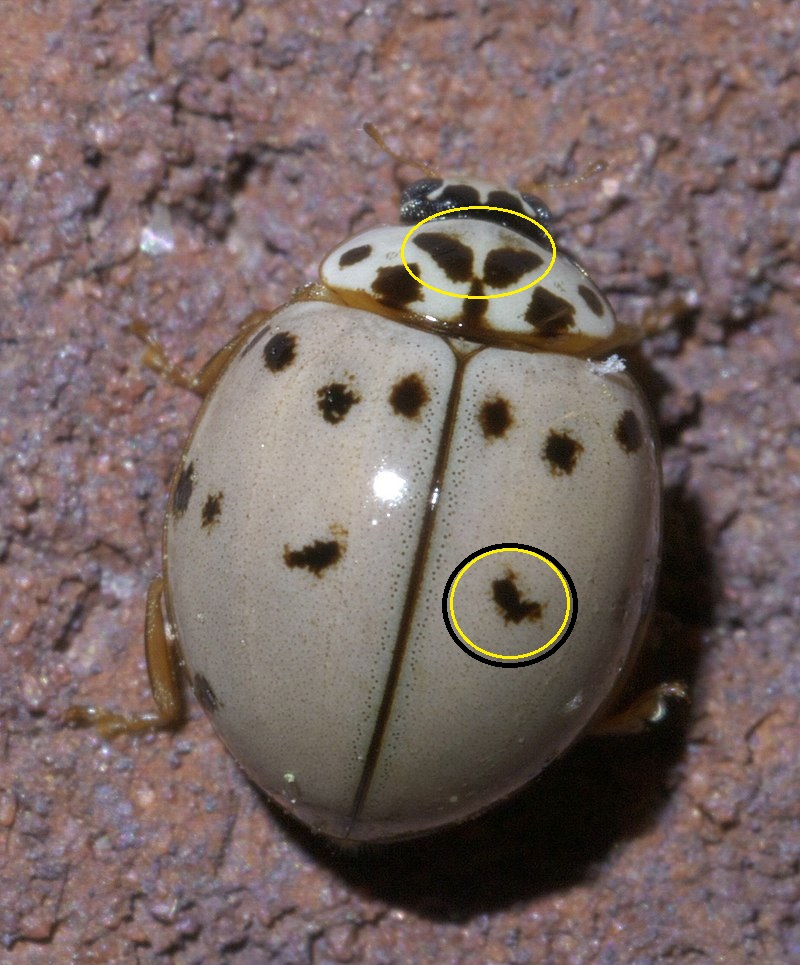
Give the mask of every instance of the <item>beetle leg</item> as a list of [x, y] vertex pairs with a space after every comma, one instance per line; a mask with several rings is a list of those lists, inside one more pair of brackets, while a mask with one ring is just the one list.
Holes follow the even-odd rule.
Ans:
[[690, 300], [679, 295], [670, 299], [667, 304], [659, 307], [649, 306], [644, 309], [637, 323], [641, 338], [646, 338], [661, 334], [669, 329], [673, 329], [678, 325], [684, 325], [692, 320], [698, 312], [696, 305]]
[[181, 687], [181, 668], [176, 648], [170, 639], [164, 620], [162, 608], [163, 578], [159, 576], [152, 580], [147, 593], [146, 610], [145, 647], [148, 672], [151, 689], [156, 706], [155, 711], [131, 715], [121, 714], [102, 707], [78, 705], [71, 706], [64, 715], [64, 721], [71, 724], [94, 727], [104, 738], [112, 737], [122, 733], [134, 734], [176, 725], [184, 717], [184, 705]]
[[210, 388], [214, 385], [227, 362], [254, 330], [262, 324], [270, 313], [263, 311], [255, 311], [246, 317], [233, 337], [219, 350], [195, 373], [191, 373], [182, 367], [170, 361], [163, 346], [153, 334], [149, 326], [139, 318], [126, 326], [126, 330], [144, 342], [146, 347], [142, 357], [143, 364], [176, 386], [189, 390], [202, 397], [206, 395]]
[[609, 716], [597, 722], [591, 729], [591, 734], [600, 736], [613, 735], [628, 735], [642, 732], [648, 725], [656, 723], [663, 719], [667, 712], [667, 698], [689, 700], [688, 691], [682, 682], [669, 682], [657, 686], [640, 695], [632, 704], [620, 712]]

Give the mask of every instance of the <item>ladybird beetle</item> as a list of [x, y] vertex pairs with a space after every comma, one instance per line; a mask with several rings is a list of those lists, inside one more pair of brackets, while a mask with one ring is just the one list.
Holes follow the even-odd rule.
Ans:
[[[148, 596], [146, 650], [157, 712], [130, 718], [99, 708], [72, 707], [68, 719], [94, 723], [105, 735], [171, 723], [181, 715], [180, 678], [184, 673], [225, 744], [253, 781], [281, 806], [315, 830], [341, 840], [387, 840], [415, 835], [468, 818], [515, 791], [565, 750], [602, 712], [638, 648], [650, 607], [658, 562], [661, 520], [661, 477], [654, 431], [643, 396], [612, 349], [633, 337], [581, 266], [551, 243], [548, 208], [534, 196], [470, 178], [442, 178], [428, 170], [402, 194], [399, 226], [373, 227], [337, 246], [322, 261], [319, 281], [300, 290], [281, 309], [253, 315], [196, 378], [176, 370], [141, 324], [133, 328], [149, 342], [147, 362], [205, 397], [173, 478], [163, 532], [163, 576], [153, 582]], [[546, 638], [570, 605], [548, 560], [556, 560], [573, 585], [573, 623], [564, 645], [547, 652]], [[444, 594], [455, 572], [464, 576], [450, 615], [477, 651], [471, 655], [453, 641]], [[668, 684], [638, 703], [638, 719], [655, 715], [663, 697], [681, 690]], [[499, 552], [498, 547], [540, 547], [539, 556]], [[542, 656], [530, 662], [509, 659], [520, 653]]]

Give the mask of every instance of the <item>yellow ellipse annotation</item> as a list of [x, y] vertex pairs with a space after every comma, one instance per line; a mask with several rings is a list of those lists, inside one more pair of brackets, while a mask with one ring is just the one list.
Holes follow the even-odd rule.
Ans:
[[[470, 560], [454, 580], [450, 590], [448, 602], [448, 609], [453, 626], [469, 647], [492, 659], [508, 661], [514, 661], [531, 658], [544, 652], [560, 639], [570, 620], [572, 609], [572, 597], [569, 585], [562, 572], [550, 559], [530, 550], [524, 550], [517, 547], [501, 547], [486, 552]], [[548, 565], [558, 577], [565, 592], [566, 602], [565, 616], [557, 632], [542, 646], [530, 652], [516, 655], [505, 655], [492, 652], [477, 646], [462, 630], [455, 615], [454, 606], [454, 597], [456, 588], [462, 576], [476, 562], [495, 553], [518, 552], [535, 557]]]
[[[495, 299], [517, 294], [531, 288], [544, 279], [554, 266], [556, 258], [556, 247], [553, 237], [542, 224], [525, 214], [509, 209], [486, 205], [471, 205], [446, 209], [422, 220], [415, 225], [406, 233], [400, 248], [400, 257], [408, 273], [419, 283], [425, 287], [440, 294], [461, 299]], [[512, 291], [486, 295], [466, 295], [441, 289], [429, 284], [415, 274], [410, 267], [405, 256], [405, 248], [412, 234], [425, 224], [433, 219], [458, 212], [470, 210], [488, 210], [511, 214], [531, 222], [544, 232], [550, 242], [552, 249], [552, 255], [548, 266], [543, 273], [528, 284]]]

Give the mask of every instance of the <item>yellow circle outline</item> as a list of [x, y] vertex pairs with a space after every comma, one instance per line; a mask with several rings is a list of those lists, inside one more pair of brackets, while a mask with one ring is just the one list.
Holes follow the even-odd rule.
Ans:
[[[407, 232], [400, 247], [400, 256], [404, 266], [410, 275], [423, 286], [440, 294], [461, 299], [493, 299], [510, 296], [527, 290], [537, 284], [544, 279], [554, 266], [556, 258], [556, 247], [553, 237], [542, 224], [525, 214], [509, 209], [485, 205], [472, 205], [453, 208], [449, 208], [423, 219]], [[420, 278], [412, 271], [405, 258], [405, 249], [411, 235], [419, 228], [433, 219], [461, 211], [478, 210], [489, 210], [512, 214], [530, 221], [544, 232], [549, 239], [552, 249], [552, 255], [549, 265], [543, 273], [527, 285], [512, 291], [487, 295], [465, 295], [441, 289], [427, 283]]]
[[[548, 649], [553, 643], [559, 639], [569, 622], [572, 606], [572, 598], [568, 584], [561, 570], [549, 559], [535, 552], [517, 547], [501, 547], [483, 553], [469, 561], [462, 569], [454, 580], [448, 596], [448, 610], [453, 625], [461, 638], [473, 649], [492, 659], [515, 661], [532, 657]], [[462, 630], [455, 616], [453, 601], [456, 588], [462, 576], [476, 562], [495, 553], [517, 552], [536, 557], [546, 563], [557, 575], [564, 589], [567, 603], [564, 620], [555, 635], [544, 645], [528, 653], [510, 656], [494, 653], [477, 646]]]

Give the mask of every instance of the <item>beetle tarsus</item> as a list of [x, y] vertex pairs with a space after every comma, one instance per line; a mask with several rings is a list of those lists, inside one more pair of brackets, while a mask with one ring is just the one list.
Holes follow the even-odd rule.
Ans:
[[681, 682], [668, 682], [659, 685], [643, 693], [627, 708], [598, 722], [592, 729], [592, 735], [629, 735], [641, 733], [650, 725], [657, 723], [664, 719], [668, 711], [668, 699], [685, 701], [690, 698], [686, 686]]
[[64, 723], [79, 727], [92, 727], [104, 738], [112, 738], [124, 733], [129, 734], [145, 733], [170, 725], [170, 721], [155, 713], [129, 716], [110, 711], [105, 708], [83, 705], [75, 705], [68, 708], [62, 718]]

